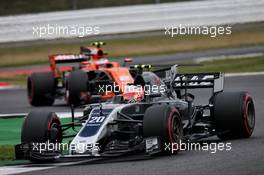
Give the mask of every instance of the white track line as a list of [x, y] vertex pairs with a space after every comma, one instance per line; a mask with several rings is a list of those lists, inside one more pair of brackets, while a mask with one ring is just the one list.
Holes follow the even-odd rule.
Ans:
[[264, 72], [247, 72], [243, 73], [231, 73], [225, 74], [225, 77], [229, 77], [244, 76], [253, 76], [260, 75], [264, 75]]
[[55, 167], [28, 167], [21, 165], [17, 166], [8, 166], [0, 167], [0, 174], [3, 175], [18, 174], [22, 173], [35, 171], [48, 169], [53, 168]]
[[[13, 114], [0, 114], [0, 118], [6, 118], [11, 117], [9, 118], [14, 117], [25, 116], [29, 113], [15, 113]], [[56, 114], [57, 114], [59, 118], [69, 118], [71, 117], [71, 113], [69, 112], [56, 112]], [[75, 112], [74, 115], [75, 113], [75, 117], [80, 117], [84, 114], [81, 112]]]
[[103, 159], [98, 157], [99, 158], [86, 159], [78, 161], [67, 162], [46, 164], [37, 165], [40, 167], [30, 167], [30, 165], [22, 165], [8, 166], [4, 166], [0, 167], [0, 175], [6, 175], [22, 173], [36, 171], [48, 169], [55, 168], [61, 166], [65, 166], [76, 165], [84, 163], [92, 162], [93, 161]]
[[9, 85], [7, 86], [0, 86], [0, 90], [8, 90], [19, 89], [23, 88], [21, 86]]
[[264, 55], [264, 53], [260, 52], [256, 53], [254, 53], [242, 54], [226, 55], [215, 56], [209, 57], [200, 57], [195, 59], [195, 62], [200, 63], [206, 61], [224, 60], [225, 59], [235, 59], [246, 58], [250, 58], [259, 57]]

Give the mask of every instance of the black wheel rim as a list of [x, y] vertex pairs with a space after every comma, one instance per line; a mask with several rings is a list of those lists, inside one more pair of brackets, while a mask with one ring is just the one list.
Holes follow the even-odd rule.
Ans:
[[60, 124], [56, 122], [52, 123], [49, 129], [49, 133], [50, 131], [48, 139], [53, 142], [61, 142], [61, 131]]
[[250, 130], [252, 130], [254, 128], [255, 122], [255, 115], [253, 103], [250, 101], [247, 103], [246, 116], [247, 116], [246, 119]]
[[181, 124], [179, 119], [177, 115], [178, 114], [173, 114], [172, 119], [171, 125], [172, 130], [171, 133], [172, 131], [173, 140], [174, 142], [178, 142], [180, 140], [181, 136]]

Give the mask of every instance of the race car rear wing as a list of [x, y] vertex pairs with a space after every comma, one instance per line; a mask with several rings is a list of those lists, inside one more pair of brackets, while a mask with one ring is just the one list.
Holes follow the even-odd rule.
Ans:
[[70, 71], [72, 69], [72, 65], [64, 65], [64, 67], [58, 67], [57, 64], [64, 63], [80, 63], [86, 61], [87, 61], [91, 58], [89, 56], [82, 54], [57, 54], [53, 55], [49, 55], [49, 59], [51, 71], [53, 72], [54, 77], [58, 78], [59, 77], [61, 76], [61, 71]]
[[224, 87], [224, 74], [220, 72], [206, 73], [192, 73], [182, 74], [177, 72], [177, 68], [180, 66], [203, 66], [200, 64], [176, 64], [169, 67], [160, 69], [155, 71], [154, 72], [162, 78], [164, 82], [172, 88], [176, 90], [178, 90], [185, 89], [185, 90], [189, 89], [210, 88], [212, 88], [214, 93], [223, 91]]
[[224, 74], [219, 72], [209, 73], [199, 73], [181, 74], [177, 73], [177, 68], [180, 66], [203, 66], [200, 64], [186, 64], [164, 65], [152, 65], [148, 64], [146, 65], [142, 64], [144, 65], [132, 65], [131, 64], [130, 69], [134, 70], [132, 69], [140, 70], [141, 73], [144, 69], [146, 69], [150, 72], [152, 68], [159, 68], [151, 71], [153, 72], [160, 77], [165, 84], [171, 88], [176, 89], [174, 90], [187, 89], [209, 88], [212, 88], [214, 93], [223, 91], [224, 85]]
[[[212, 88], [214, 93], [223, 91], [224, 87], [224, 74], [219, 72], [214, 72], [216, 73], [204, 73], [184, 74], [176, 74], [173, 79], [171, 82], [171, 80], [169, 81], [173, 89], [177, 90], [178, 89], [189, 89], [208, 88]], [[165, 83], [166, 82], [168, 83], [168, 79], [167, 81], [165, 79]]]
[[49, 56], [50, 62], [61, 63], [74, 63], [79, 62], [88, 61], [90, 57], [86, 55], [82, 54], [58, 54], [56, 55], [51, 55]]

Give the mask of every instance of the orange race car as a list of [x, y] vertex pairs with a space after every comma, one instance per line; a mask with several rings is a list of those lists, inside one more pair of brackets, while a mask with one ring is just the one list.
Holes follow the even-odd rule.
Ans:
[[[83, 102], [90, 103], [102, 101], [109, 99], [118, 94], [124, 94], [126, 85], [133, 84], [134, 80], [127, 67], [123, 67], [117, 62], [110, 62], [106, 57], [106, 53], [104, 53], [101, 47], [106, 43], [100, 42], [94, 42], [92, 47], [80, 47], [80, 54], [60, 54], [50, 55], [49, 58], [51, 72], [34, 72], [28, 77], [27, 88], [29, 103], [34, 106], [43, 106], [52, 105], [56, 98], [64, 98], [68, 104], [79, 105]], [[127, 64], [133, 60], [125, 57], [124, 64]]]

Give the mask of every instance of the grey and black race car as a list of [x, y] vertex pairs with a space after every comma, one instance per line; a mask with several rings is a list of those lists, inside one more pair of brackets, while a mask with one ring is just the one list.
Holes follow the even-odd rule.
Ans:
[[[21, 140], [22, 144], [16, 145], [16, 157], [19, 159], [28, 159], [33, 161], [54, 160], [66, 157], [80, 157], [87, 158], [110, 156], [115, 156], [140, 152], [151, 155], [160, 153], [171, 154], [177, 153], [179, 147], [170, 149], [166, 149], [168, 145], [174, 145], [183, 142], [187, 143], [196, 141], [213, 136], [218, 136], [221, 140], [240, 138], [247, 138], [251, 136], [253, 132], [255, 123], [255, 115], [254, 104], [251, 96], [246, 92], [223, 92], [224, 75], [220, 73], [177, 74], [177, 64], [171, 67], [153, 71], [147, 71], [143, 69], [150, 68], [150, 65], [137, 65], [130, 68], [134, 71], [135, 82], [131, 86], [133, 90], [129, 92], [129, 98], [117, 95], [107, 102], [87, 105], [84, 110], [82, 118], [75, 118], [72, 114], [72, 122], [66, 124], [62, 124], [58, 116], [52, 112], [32, 112], [26, 117], [22, 128]], [[212, 88], [212, 94], [206, 105], [194, 105], [194, 96], [188, 90], [198, 88]], [[65, 139], [69, 139], [67, 152], [66, 150], [56, 149], [58, 145], [65, 144]], [[140, 88], [145, 90], [142, 98], [137, 98], [142, 94], [137, 91]], [[45, 145], [54, 143], [52, 149]], [[74, 131], [69, 132], [70, 128]]]

